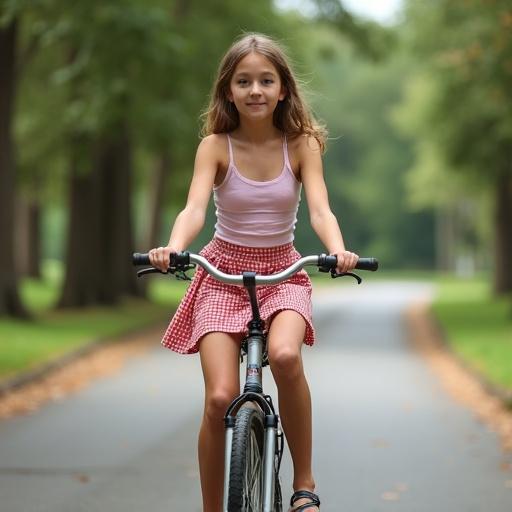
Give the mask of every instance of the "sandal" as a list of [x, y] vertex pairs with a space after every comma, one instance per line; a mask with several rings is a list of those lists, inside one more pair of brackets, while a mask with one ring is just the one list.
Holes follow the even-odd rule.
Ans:
[[[320, 510], [320, 499], [317, 495], [310, 491], [304, 490], [297, 490], [292, 496], [290, 502], [291, 507], [290, 512], [298, 512], [306, 510], [312, 507], [316, 507]], [[295, 502], [303, 498], [307, 498], [311, 500], [309, 503], [302, 504], [296, 508], [293, 508]]]

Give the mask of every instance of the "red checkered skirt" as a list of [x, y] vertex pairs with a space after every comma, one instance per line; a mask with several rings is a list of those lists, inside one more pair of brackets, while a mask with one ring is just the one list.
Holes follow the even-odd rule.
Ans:
[[[198, 266], [193, 279], [166, 331], [162, 340], [162, 345], [179, 353], [188, 354], [198, 352], [201, 338], [209, 332], [246, 333], [248, 322], [252, 316], [249, 298], [247, 292], [243, 287], [220, 283]], [[292, 243], [270, 248], [248, 247], [236, 245], [222, 240], [216, 237], [199, 253], [225, 273], [241, 274], [245, 271], [254, 271], [261, 275], [273, 274], [281, 271], [300, 258]], [[311, 298], [312, 287], [308, 274], [302, 270], [283, 283], [256, 287], [261, 316], [265, 321], [267, 330], [275, 314], [284, 310], [294, 310], [302, 316], [306, 323], [305, 343], [311, 346], [314, 342], [314, 330], [311, 317], [312, 313]]]

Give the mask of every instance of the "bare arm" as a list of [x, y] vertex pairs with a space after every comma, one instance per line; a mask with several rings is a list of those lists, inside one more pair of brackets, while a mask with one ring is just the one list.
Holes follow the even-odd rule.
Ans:
[[340, 227], [338, 221], [330, 208], [327, 189], [324, 179], [320, 148], [317, 141], [312, 137], [303, 137], [299, 146], [299, 158], [301, 175], [310, 214], [310, 221], [312, 227], [330, 254], [336, 254], [338, 258], [338, 272], [345, 272], [354, 268], [357, 262], [358, 255], [346, 250]]
[[185, 208], [176, 217], [167, 246], [153, 249], [149, 252], [151, 264], [165, 272], [169, 265], [169, 254], [185, 250], [201, 231], [205, 221], [206, 211], [213, 187], [218, 165], [218, 137], [214, 135], [202, 140], [197, 150], [194, 167], [194, 171]]

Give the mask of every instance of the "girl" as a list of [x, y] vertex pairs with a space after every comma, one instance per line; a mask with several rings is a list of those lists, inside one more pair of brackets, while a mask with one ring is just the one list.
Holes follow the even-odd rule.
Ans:
[[[177, 216], [167, 247], [153, 248], [150, 253], [151, 264], [165, 272], [169, 265], [169, 255], [186, 249], [203, 227], [207, 205], [213, 189], [217, 219], [214, 238], [200, 253], [226, 273], [240, 274], [247, 269], [263, 274], [277, 273], [300, 257], [292, 243], [301, 186], [305, 189], [312, 226], [330, 254], [337, 254], [339, 273], [354, 269], [358, 258], [356, 254], [346, 251], [338, 223], [329, 206], [321, 159], [326, 137], [324, 130], [317, 125], [301, 95], [285, 55], [277, 43], [266, 36], [250, 33], [234, 43], [222, 60], [205, 120], [205, 135], [197, 150], [193, 176], [185, 209]], [[239, 349], [250, 313], [250, 305], [244, 289], [219, 283], [199, 268], [162, 341], [163, 345], [180, 353], [199, 352], [205, 385], [204, 415], [199, 435], [198, 452], [204, 512], [219, 512], [222, 506], [224, 441], [223, 416], [229, 404], [240, 393], [239, 372]], [[311, 320], [311, 284], [306, 273], [302, 271], [278, 286], [258, 288], [261, 313], [268, 329], [268, 354], [272, 373], [278, 388], [280, 416], [293, 461], [294, 475], [291, 511], [319, 512], [320, 500], [316, 494], [311, 462], [312, 445], [310, 393], [303, 369], [301, 354], [302, 344], [314, 344], [314, 332]]]

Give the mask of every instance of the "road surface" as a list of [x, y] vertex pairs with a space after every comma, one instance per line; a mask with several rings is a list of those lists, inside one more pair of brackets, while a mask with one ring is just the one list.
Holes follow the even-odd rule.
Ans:
[[[314, 307], [318, 338], [317, 347], [303, 350], [314, 403], [314, 463], [317, 488], [322, 500], [322, 512], [406, 512], [511, 512], [512, 506], [511, 456], [501, 452], [497, 437], [473, 417], [472, 413], [449, 397], [419, 355], [409, 345], [402, 312], [412, 301], [428, 296], [433, 290], [421, 283], [371, 283], [369, 278], [361, 287], [346, 282], [332, 292], [322, 289], [315, 294]], [[34, 414], [0, 421], [0, 512], [201, 512], [196, 458], [196, 440], [202, 403], [202, 382], [198, 356], [179, 356], [158, 346], [156, 339], [154, 349], [130, 361], [121, 373], [97, 381], [79, 393], [46, 406]], [[290, 497], [291, 473], [289, 457], [284, 458], [282, 476], [285, 500]], [[275, 393], [268, 371], [265, 380], [266, 391]]]

